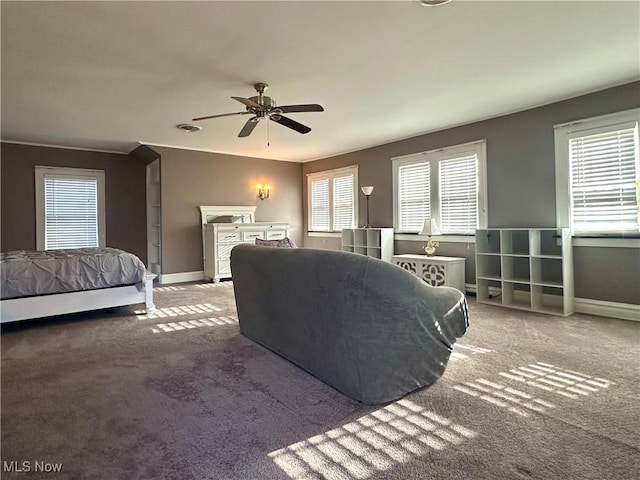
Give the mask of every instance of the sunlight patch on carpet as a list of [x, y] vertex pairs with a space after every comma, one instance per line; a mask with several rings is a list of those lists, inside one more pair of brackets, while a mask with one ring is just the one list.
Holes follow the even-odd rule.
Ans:
[[[557, 408], [552, 400], [543, 399], [539, 397], [541, 389], [549, 397], [555, 394], [575, 400], [598, 392], [616, 384], [608, 380], [561, 368], [542, 362], [538, 362], [497, 374], [501, 377], [498, 381], [491, 381], [483, 378], [452, 387], [459, 391], [504, 408], [513, 413], [526, 417], [532, 412], [544, 413], [548, 409]], [[510, 384], [501, 383], [506, 381]]]
[[228, 288], [233, 286], [233, 283], [229, 281], [225, 282], [211, 283], [196, 284], [195, 286], [198, 288], [202, 289], [221, 288]]
[[163, 292], [178, 291], [182, 291], [186, 289], [185, 287], [167, 286], [163, 287], [155, 287], [153, 288], [154, 292]]
[[151, 329], [153, 333], [161, 333], [172, 332], [202, 327], [211, 327], [238, 324], [238, 319], [234, 316], [222, 316], [220, 317], [213, 317], [205, 319], [192, 320], [188, 320], [176, 322], [162, 323], [156, 325], [156, 327], [152, 327]]
[[136, 318], [142, 320], [147, 319], [167, 318], [187, 315], [215, 313], [223, 310], [219, 307], [208, 303], [206, 304], [197, 304], [180, 306], [159, 308], [149, 314], [142, 314]]
[[[454, 346], [454, 350], [450, 356], [450, 361], [461, 360], [469, 358], [470, 355], [484, 354], [493, 352], [491, 350], [481, 347], [466, 344], [456, 343]], [[461, 349], [463, 351], [457, 351]]]
[[299, 480], [309, 480], [318, 478], [317, 474], [336, 480], [357, 480], [369, 478], [377, 472], [386, 471], [401, 463], [407, 463], [431, 451], [440, 451], [476, 437], [476, 433], [406, 399], [403, 399], [340, 427], [267, 454], [290, 479]]

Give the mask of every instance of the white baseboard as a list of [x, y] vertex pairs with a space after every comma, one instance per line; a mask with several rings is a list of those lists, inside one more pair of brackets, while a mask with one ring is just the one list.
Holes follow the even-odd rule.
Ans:
[[575, 308], [576, 312], [634, 321], [640, 322], [640, 305], [605, 301], [579, 298], [575, 298]]
[[[582, 313], [620, 319], [640, 322], [640, 305], [606, 301], [580, 298], [575, 298], [574, 308], [576, 313]], [[476, 294], [477, 292], [476, 285], [466, 283], [465, 288], [467, 293]], [[499, 295], [501, 292], [499, 288], [490, 288], [489, 293], [493, 295]]]
[[204, 271], [195, 271], [191, 272], [184, 272], [169, 274], [159, 274], [158, 279], [159, 284], [165, 284], [180, 283], [198, 281], [205, 280]]

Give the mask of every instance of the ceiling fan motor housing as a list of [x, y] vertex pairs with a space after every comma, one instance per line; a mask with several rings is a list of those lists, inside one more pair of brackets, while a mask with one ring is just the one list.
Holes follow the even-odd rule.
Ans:
[[261, 105], [268, 109], [275, 107], [276, 105], [275, 99], [272, 98], [268, 96], [256, 96], [252, 97], [249, 97], [249, 101], [250, 100], [259, 105]]

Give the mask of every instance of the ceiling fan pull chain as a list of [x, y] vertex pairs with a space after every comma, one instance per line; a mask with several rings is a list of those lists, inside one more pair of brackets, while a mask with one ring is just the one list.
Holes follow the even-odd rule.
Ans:
[[270, 128], [269, 130], [270, 119], [268, 115], [267, 118], [267, 138], [267, 145], [269, 148], [270, 144]]

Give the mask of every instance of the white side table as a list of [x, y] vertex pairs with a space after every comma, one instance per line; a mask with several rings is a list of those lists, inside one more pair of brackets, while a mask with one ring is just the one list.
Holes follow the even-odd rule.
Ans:
[[412, 273], [423, 280], [430, 285], [435, 286], [451, 286], [465, 293], [465, 258], [437, 256], [432, 256], [413, 254], [404, 254], [402, 255], [394, 255], [391, 262]]

